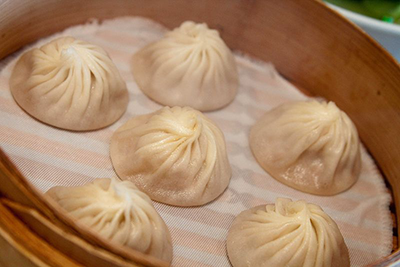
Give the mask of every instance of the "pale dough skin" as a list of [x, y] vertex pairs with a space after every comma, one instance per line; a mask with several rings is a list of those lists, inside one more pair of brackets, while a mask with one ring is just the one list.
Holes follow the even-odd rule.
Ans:
[[167, 33], [164, 38], [148, 45], [135, 54], [132, 59], [131, 68], [134, 77], [139, 87], [148, 97], [161, 104], [169, 106], [189, 106], [201, 111], [209, 111], [219, 109], [229, 104], [235, 98], [239, 84], [236, 63], [233, 54], [220, 37], [218, 31], [209, 29], [206, 24], [197, 24], [188, 20], [177, 28]]
[[52, 188], [45, 194], [54, 200], [73, 217], [80, 223], [96, 232], [103, 237], [119, 244], [126, 246], [168, 262], [172, 262], [172, 243], [169, 231], [163, 220], [154, 208], [150, 199], [146, 194], [138, 190], [134, 184], [128, 181], [119, 181], [115, 179], [97, 179], [92, 182], [82, 186], [72, 187], [56, 187]]
[[231, 170], [226, 151], [224, 136], [217, 126], [200, 112], [188, 107], [165, 107], [154, 113], [135, 117], [130, 120], [117, 130], [111, 138], [110, 153], [113, 165], [119, 177], [124, 180], [129, 180], [136, 184], [138, 188], [145, 192], [154, 200], [171, 205], [182, 206], [198, 206], [210, 202], [220, 195], [228, 186], [231, 176]]
[[23, 54], [17, 62], [13, 70], [10, 80], [10, 89], [14, 98], [21, 108], [35, 118], [47, 124], [64, 129], [79, 131], [92, 130], [102, 128], [111, 124], [120, 118], [125, 111], [129, 100], [126, 85], [113, 62], [102, 48], [70, 37], [63, 37], [52, 41], [39, 48], [33, 49]]
[[252, 151], [257, 161], [272, 177], [289, 186], [304, 192], [319, 195], [333, 195], [344, 191], [351, 187], [358, 179], [361, 169], [360, 143], [356, 127], [345, 113], [337, 108], [333, 102], [323, 102], [311, 101], [309, 102], [296, 102], [284, 104], [266, 113], [251, 129], [249, 140]]
[[275, 205], [262, 205], [244, 211], [237, 216], [228, 232], [227, 243], [227, 250], [230, 261], [234, 267], [346, 267], [350, 267], [349, 253], [343, 238], [336, 224], [319, 206], [301, 201], [292, 202], [290, 199], [278, 198]]

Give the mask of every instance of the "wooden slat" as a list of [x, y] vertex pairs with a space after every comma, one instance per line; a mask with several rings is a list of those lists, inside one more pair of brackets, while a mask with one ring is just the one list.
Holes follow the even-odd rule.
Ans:
[[3, 205], [9, 209], [20, 219], [28, 225], [33, 232], [34, 232], [47, 242], [53, 246], [59, 251], [66, 253], [70, 257], [84, 266], [100, 266], [107, 267], [122, 266], [126, 267], [143, 266], [129, 262], [91, 244], [81, 238], [63, 230], [53, 224], [36, 210], [22, 205], [4, 198], [0, 200]]
[[54, 266], [77, 267], [82, 266], [66, 255], [61, 253], [42, 239], [42, 238], [30, 231], [30, 229], [24, 224], [0, 202], [0, 246], [2, 249], [0, 253], [0, 260], [1, 266]]

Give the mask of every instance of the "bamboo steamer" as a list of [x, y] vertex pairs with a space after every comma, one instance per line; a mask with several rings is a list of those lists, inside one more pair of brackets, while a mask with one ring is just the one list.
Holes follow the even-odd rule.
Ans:
[[[191, 0], [113, 0], [82, 1], [76, 0], [40, 0], [36, 1], [22, 0], [7, 1], [1, 0], [0, 5], [0, 59], [4, 58], [28, 43], [76, 24], [84, 23], [91, 18], [106, 19], [128, 15], [148, 17], [172, 28], [187, 20], [209, 23], [209, 27], [218, 29], [230, 48], [242, 51], [265, 61], [272, 61], [280, 73], [293, 83], [314, 95], [319, 95], [333, 101], [352, 118], [358, 129], [361, 138], [382, 171], [393, 193], [398, 223], [400, 216], [400, 68], [393, 58], [374, 41], [350, 22], [321, 3], [313, 0], [235, 0], [205, 0], [201, 1]], [[138, 252], [107, 242], [88, 229], [80, 228], [60, 211], [45, 201], [39, 192], [32, 187], [0, 149], [0, 266], [168, 266], [168, 264]], [[394, 263], [400, 263], [400, 252], [398, 248], [391, 255], [370, 266], [390, 266]], [[400, 247], [398, 238], [394, 247]]]

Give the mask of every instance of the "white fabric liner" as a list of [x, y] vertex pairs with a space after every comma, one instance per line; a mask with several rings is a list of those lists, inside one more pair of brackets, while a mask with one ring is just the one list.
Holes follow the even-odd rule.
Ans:
[[[389, 209], [390, 197], [383, 180], [370, 156], [362, 149], [362, 172], [358, 181], [350, 190], [335, 196], [327, 197], [315, 196], [297, 191], [276, 181], [259, 166], [253, 156], [248, 145], [249, 129], [265, 112], [282, 103], [308, 99], [279, 75], [271, 64], [246, 57], [239, 52], [234, 52], [239, 69], [240, 85], [237, 97], [230, 105], [223, 109], [205, 114], [214, 120], [225, 134], [229, 158], [233, 171], [232, 179], [228, 188], [218, 199], [202, 207], [184, 208], [170, 206], [154, 202], [155, 206], [169, 227], [173, 239], [174, 251], [173, 266], [230, 266], [225, 247], [227, 232], [235, 216], [245, 209], [262, 204], [274, 202], [276, 197], [287, 197], [295, 200], [301, 199], [320, 205], [339, 225], [350, 252], [352, 266], [363, 266], [389, 254], [392, 247], [392, 223]], [[14, 101], [8, 87], [8, 82], [16, 57], [21, 54], [21, 50], [1, 62], [0, 69], [0, 143], [2, 148], [32, 184], [43, 192], [56, 185], [73, 186], [84, 184], [98, 177], [116, 177], [109, 156], [109, 144], [112, 133], [131, 117], [152, 112], [162, 107], [146, 97], [137, 86], [130, 72], [129, 62], [132, 55], [143, 46], [162, 37], [167, 29], [155, 22], [146, 19], [134, 17], [124, 17], [99, 23], [95, 20], [88, 24], [69, 28], [63, 32], [41, 40], [29, 47], [36, 47], [60, 36], [72, 36], [98, 45], [104, 48], [116, 64], [123, 78], [127, 83], [130, 99], [127, 111], [120, 120], [105, 129], [83, 133], [66, 131], [42, 124], [25, 113]]]

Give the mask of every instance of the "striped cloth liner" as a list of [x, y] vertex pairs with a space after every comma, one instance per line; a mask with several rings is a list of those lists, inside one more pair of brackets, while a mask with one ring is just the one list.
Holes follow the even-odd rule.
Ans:
[[[245, 209], [265, 203], [273, 203], [277, 197], [286, 197], [294, 199], [302, 199], [319, 205], [337, 222], [349, 249], [352, 266], [363, 266], [390, 253], [392, 245], [392, 225], [389, 208], [390, 197], [372, 159], [363, 148], [362, 153], [363, 166], [360, 180], [349, 190], [336, 196], [322, 197], [303, 193], [288, 187], [271, 178], [257, 163], [252, 154], [248, 144], [249, 129], [266, 111], [284, 102], [308, 99], [279, 75], [271, 64], [257, 61], [235, 52], [235, 57], [239, 68], [240, 84], [239, 92], [233, 103], [224, 109], [205, 114], [213, 119], [225, 134], [229, 158], [233, 171], [232, 178], [228, 188], [218, 199], [202, 207], [186, 208], [174, 207], [154, 202], [155, 206], [169, 227], [172, 236], [174, 248], [173, 266], [230, 266], [226, 253], [225, 242], [228, 230], [236, 215]], [[60, 36], [72, 36], [98, 45], [104, 48], [116, 64], [128, 86], [130, 101], [127, 111], [118, 122], [102, 130], [80, 133], [61, 130], [42, 124], [28, 115], [16, 104], [9, 91], [8, 80], [15, 62], [15, 56], [7, 58], [1, 63], [0, 82], [0, 143], [2, 148], [34, 186], [44, 192], [55, 185], [70, 186], [82, 185], [98, 177], [109, 177], [116, 176], [109, 157], [109, 144], [112, 133], [131, 117], [155, 111], [161, 106], [150, 100], [139, 90], [130, 72], [129, 63], [131, 55], [145, 45], [162, 37], [166, 29], [155, 22], [143, 18], [128, 17], [104, 21], [100, 24], [94, 21], [85, 25], [72, 27], [63, 32], [39, 41], [33, 48]]]

